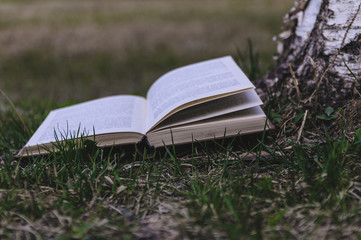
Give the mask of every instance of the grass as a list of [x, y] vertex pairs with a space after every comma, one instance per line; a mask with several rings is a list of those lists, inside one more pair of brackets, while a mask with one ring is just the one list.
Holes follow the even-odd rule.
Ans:
[[[167, 238], [214, 239], [311, 238], [320, 235], [329, 238], [358, 238], [360, 218], [360, 165], [361, 135], [359, 131], [348, 137], [332, 138], [326, 134], [319, 145], [291, 142], [278, 142], [271, 133], [262, 141], [249, 146], [240, 143], [248, 138], [237, 139], [231, 144], [227, 141], [195, 144], [184, 149], [173, 148], [165, 149], [150, 159], [138, 155], [135, 151], [119, 147], [111, 149], [99, 149], [89, 140], [81, 143], [70, 140], [58, 146], [60, 153], [35, 158], [12, 161], [12, 156], [27, 140], [26, 133], [21, 122], [11, 110], [1, 114], [1, 138], [0, 193], [1, 239], [10, 239], [14, 237], [36, 239], [46, 238], [71, 239], [102, 239], [119, 237], [133, 239], [160, 239]], [[41, 121], [41, 114], [22, 115], [30, 127], [32, 122]], [[38, 114], [42, 111], [39, 105]]]
[[[144, 95], [152, 80], [171, 68], [226, 52], [228, 48], [212, 49], [199, 43], [208, 36], [214, 46], [223, 46], [224, 39], [214, 37], [211, 33], [196, 37], [197, 49], [157, 41], [169, 35], [165, 32], [156, 42], [143, 42], [135, 38], [136, 45], [119, 43], [120, 47], [107, 43], [106, 49], [98, 45], [81, 47], [77, 38], [73, 38], [77, 46], [73, 49], [63, 45], [56, 47], [54, 37], [27, 45], [20, 41], [19, 32], [47, 28], [42, 18], [58, 6], [61, 10], [48, 21], [53, 26], [60, 26], [71, 33], [73, 28], [79, 31], [85, 26], [106, 28], [113, 24], [117, 27], [139, 19], [144, 10], [139, 8], [138, 1], [117, 3], [108, 1], [114, 10], [105, 16], [105, 10], [96, 11], [87, 1], [75, 1], [71, 8], [56, 1], [44, 5], [39, 0], [35, 6], [45, 6], [40, 14], [21, 14], [25, 7], [31, 7], [27, 1], [18, 0], [16, 5], [9, 1], [0, 1], [9, 7], [9, 18], [1, 17], [0, 41], [15, 25], [12, 36], [21, 45], [11, 45], [0, 54], [0, 85], [14, 102], [22, 120], [3, 96], [0, 97], [0, 239], [275, 239], [311, 239], [316, 238], [339, 239], [360, 239], [361, 159], [361, 133], [357, 124], [357, 99], [350, 106], [334, 109], [327, 106], [308, 106], [288, 94], [285, 85], [279, 96], [269, 91], [269, 99], [264, 107], [276, 129], [263, 136], [228, 139], [215, 142], [194, 143], [184, 147], [169, 147], [156, 152], [155, 157], [141, 156], [131, 147], [97, 148], [91, 140], [58, 142], [59, 153], [27, 159], [12, 159], [44, 119], [49, 110], [94, 97], [127, 92]], [[230, 24], [241, 13], [251, 19], [256, 7], [246, 0], [244, 9], [234, 2], [231, 8], [221, 3], [214, 8], [208, 5], [199, 13], [204, 3], [179, 5], [180, 12], [170, 9], [170, 5], [161, 1], [151, 1], [156, 5], [143, 17], [160, 24], [160, 18], [169, 20], [172, 24], [186, 22], [201, 22], [216, 15], [224, 17], [218, 22]], [[263, 59], [270, 54], [259, 48], [260, 40], [248, 42], [243, 36], [244, 42], [230, 52], [252, 80], [260, 76], [270, 64]], [[257, 30], [271, 27], [263, 20], [252, 20]], [[120, 8], [137, 14], [116, 15]], [[137, 28], [140, 39], [151, 35]], [[179, 29], [183, 36], [189, 25], [180, 24]], [[88, 17], [76, 17], [79, 10]], [[233, 22], [235, 27], [248, 24]], [[272, 18], [274, 8], [265, 19]], [[42, 36], [41, 30], [32, 36]], [[54, 31], [57, 37], [65, 33]], [[269, 6], [270, 1], [264, 1], [264, 6]], [[228, 37], [227, 30], [220, 35]], [[97, 28], [97, 33], [107, 33]], [[19, 9], [18, 15], [12, 13]]]

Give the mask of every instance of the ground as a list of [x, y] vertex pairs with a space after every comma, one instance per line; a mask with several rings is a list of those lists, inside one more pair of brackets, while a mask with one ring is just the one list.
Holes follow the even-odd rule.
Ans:
[[59, 146], [61, 153], [29, 159], [14, 159], [13, 155], [23, 146], [51, 109], [94, 98], [114, 94], [144, 94], [152, 82], [160, 75], [176, 67], [192, 62], [229, 54], [235, 57], [245, 72], [253, 79], [265, 72], [272, 64], [271, 55], [276, 50], [271, 38], [279, 32], [282, 16], [292, 4], [288, 0], [200, 1], [133, 0], [129, 1], [34, 1], [0, 1], [0, 86], [3, 91], [0, 98], [0, 239], [264, 239], [319, 239], [360, 239], [361, 218], [360, 213], [361, 187], [360, 170], [361, 132], [357, 125], [347, 121], [347, 116], [356, 114], [357, 101], [340, 109], [312, 107], [304, 105], [295, 95], [287, 95], [293, 88], [282, 86], [281, 95], [270, 92], [263, 108], [276, 128], [259, 135], [162, 149], [153, 157], [141, 156], [132, 148], [99, 149], [90, 141], [68, 141]]

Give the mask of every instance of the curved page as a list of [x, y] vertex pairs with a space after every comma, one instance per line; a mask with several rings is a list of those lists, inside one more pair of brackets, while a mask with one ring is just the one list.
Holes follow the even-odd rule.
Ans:
[[219, 116], [230, 113], [261, 105], [263, 104], [262, 100], [258, 96], [254, 89], [252, 89], [240, 93], [207, 102], [179, 111], [163, 121], [158, 125], [151, 129], [151, 131], [158, 131], [162, 129], [173, 127], [185, 124]]
[[152, 85], [147, 94], [147, 128], [148, 130], [159, 122], [173, 113], [187, 107], [217, 98], [222, 97], [253, 88], [254, 86], [240, 69], [231, 57], [227, 56], [190, 65], [176, 69], [162, 76]]

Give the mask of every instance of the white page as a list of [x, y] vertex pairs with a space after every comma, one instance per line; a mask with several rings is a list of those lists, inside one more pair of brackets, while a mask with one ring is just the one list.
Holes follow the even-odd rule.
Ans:
[[26, 145], [27, 146], [31, 146], [55, 141], [55, 132], [61, 141], [61, 135], [66, 136], [68, 138], [76, 136], [78, 130], [86, 135], [93, 135], [95, 129], [95, 134], [100, 134], [118, 132], [137, 132], [145, 135], [145, 114], [146, 100], [141, 97], [124, 95], [122, 96], [117, 96], [107, 97], [82, 103], [75, 105], [51, 111], [50, 113]]
[[157, 126], [155, 131], [166, 128], [172, 127], [202, 120], [238, 111], [257, 106], [264, 104], [254, 89], [252, 89], [243, 92], [222, 98], [214, 100], [188, 108], [176, 113], [163, 121]]
[[230, 56], [220, 58], [193, 64], [179, 68], [167, 73], [161, 77], [152, 85], [147, 94], [147, 129], [148, 129], [176, 108], [190, 102], [217, 95], [254, 88], [253, 84], [248, 79]]

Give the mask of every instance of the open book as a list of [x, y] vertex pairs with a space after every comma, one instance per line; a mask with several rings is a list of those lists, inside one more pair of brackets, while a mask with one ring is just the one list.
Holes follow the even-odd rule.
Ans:
[[156, 80], [147, 93], [146, 98], [128, 95], [112, 96], [98, 99], [51, 111], [47, 117], [18, 155], [24, 156], [46, 153], [48, 149], [52, 149], [53, 142], [78, 137], [79, 132], [88, 136], [96, 141], [99, 146], [107, 146], [137, 143], [146, 135], [150, 144], [155, 147], [174, 144], [180, 144], [206, 140], [263, 131], [265, 124], [266, 117], [260, 106], [262, 102], [256, 93], [252, 84], [230, 56], [228, 56], [193, 64], [170, 71]]

